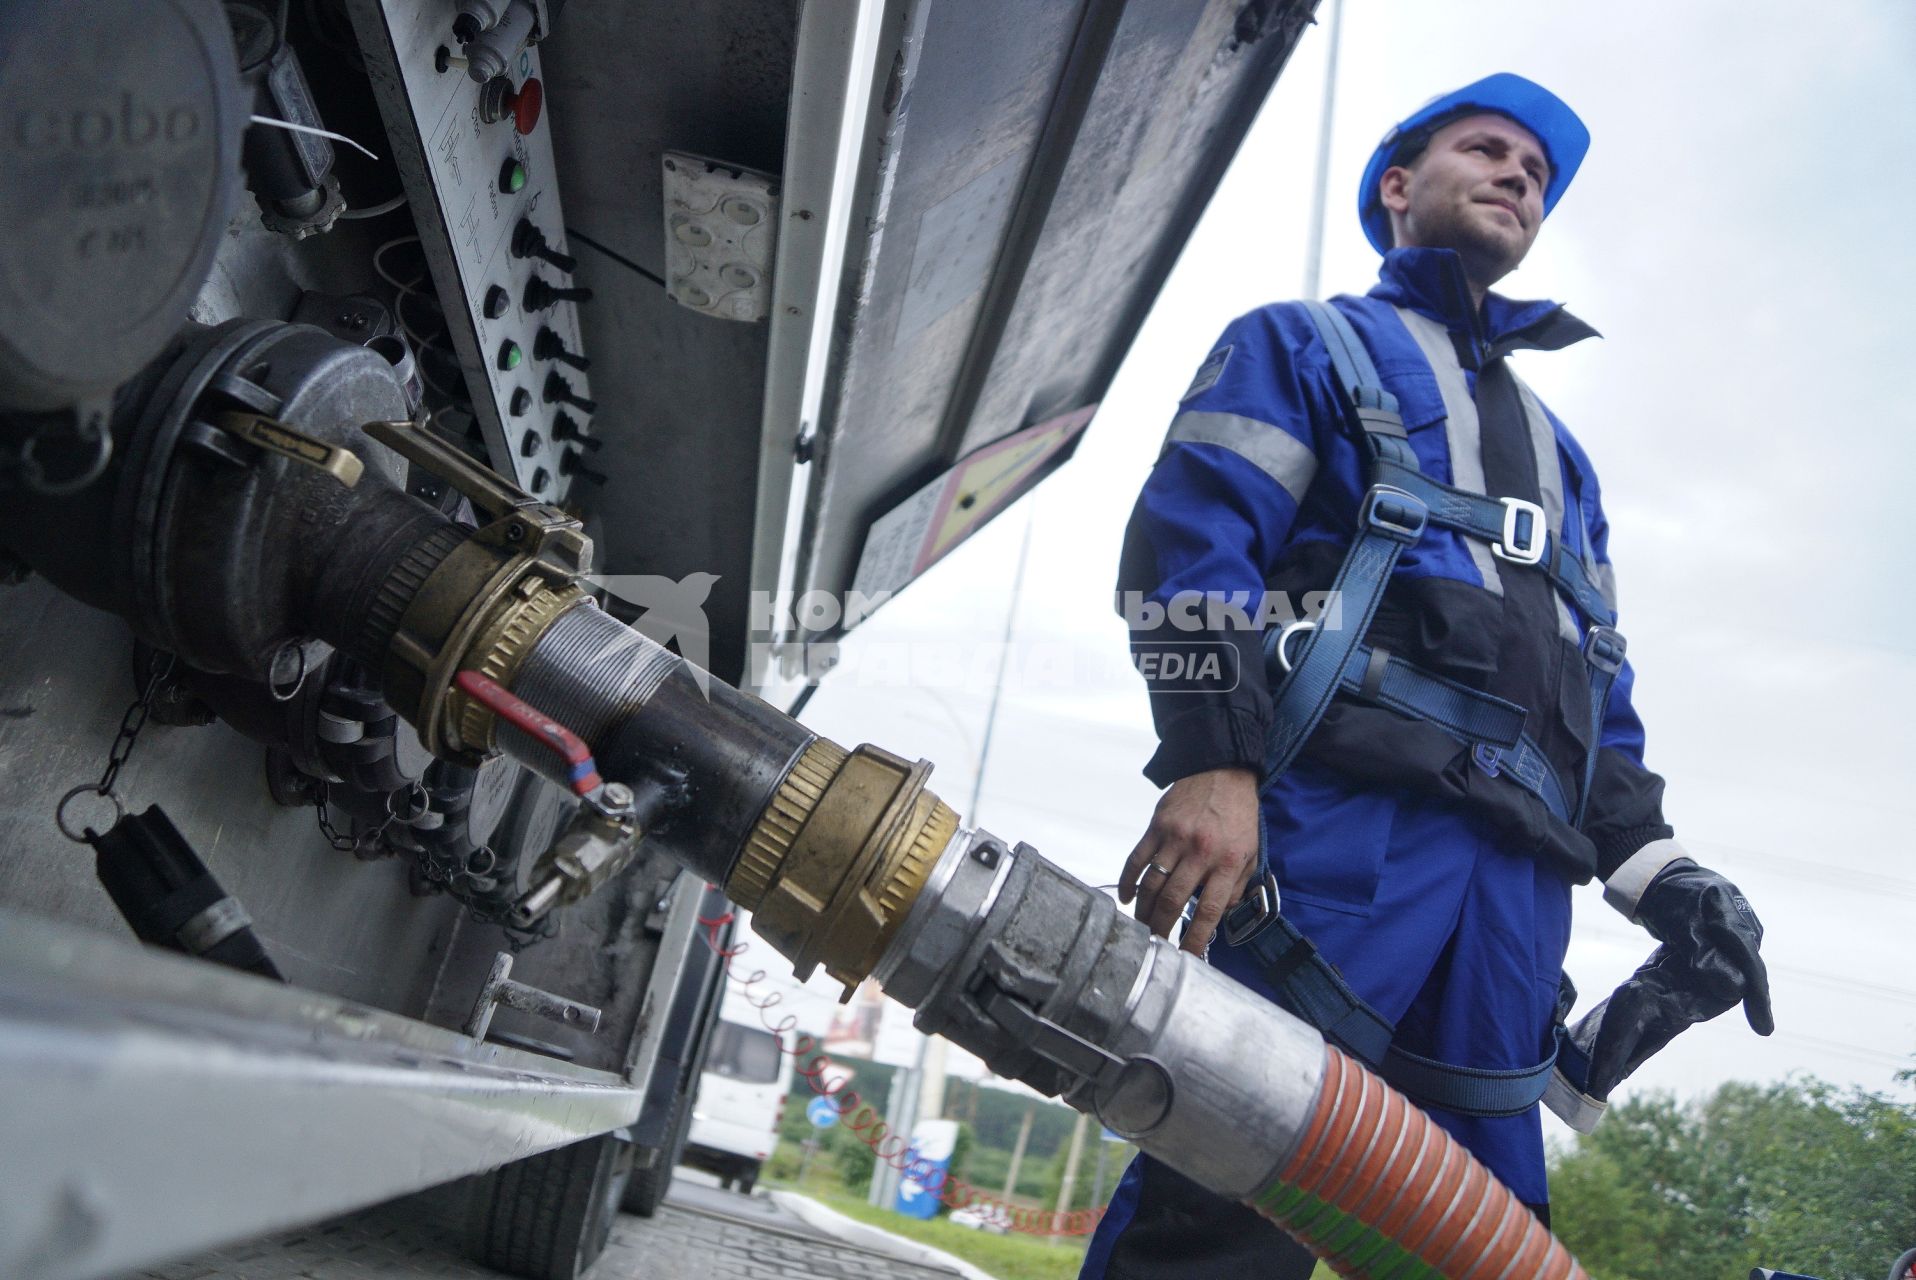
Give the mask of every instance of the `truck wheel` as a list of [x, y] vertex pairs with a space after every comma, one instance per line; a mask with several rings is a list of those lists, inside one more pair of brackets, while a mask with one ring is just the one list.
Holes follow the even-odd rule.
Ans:
[[605, 1247], [632, 1168], [632, 1146], [625, 1130], [617, 1130], [518, 1161], [482, 1176], [473, 1201], [472, 1252], [479, 1263], [531, 1280], [579, 1280]]
[[643, 1217], [652, 1217], [663, 1200], [673, 1179], [675, 1169], [686, 1143], [692, 1112], [691, 1100], [686, 1092], [681, 1091], [676, 1096], [672, 1118], [669, 1124], [667, 1145], [655, 1152], [643, 1152], [640, 1157], [650, 1157], [642, 1163], [637, 1160], [624, 1193], [622, 1208]]
[[761, 1169], [761, 1163], [755, 1160], [744, 1163], [738, 1177], [738, 1190], [743, 1194], [748, 1196], [752, 1194]]

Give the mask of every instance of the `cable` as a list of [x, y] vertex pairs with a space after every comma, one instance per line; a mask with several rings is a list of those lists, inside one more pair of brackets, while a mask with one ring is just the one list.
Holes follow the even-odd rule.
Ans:
[[567, 238], [583, 243], [628, 269], [662, 287], [666, 284], [663, 278], [644, 268], [632, 260], [583, 233], [571, 227], [566, 227]]
[[412, 292], [413, 284], [401, 281], [387, 271], [382, 262], [383, 256], [389, 251], [402, 245], [420, 243], [417, 234], [396, 237], [381, 244], [372, 251], [371, 260], [374, 270], [383, 279], [401, 293]]
[[[401, 236], [385, 241], [372, 251], [371, 262], [376, 274], [396, 291], [394, 316], [402, 332], [420, 357], [417, 364], [422, 379], [428, 387], [448, 400], [457, 403], [466, 398], [456, 391], [449, 390], [433, 377], [424, 354], [425, 350], [437, 346], [436, 338], [422, 337], [412, 326], [406, 315], [405, 304], [409, 297], [439, 308], [438, 301], [416, 287], [428, 278], [424, 274], [410, 281], [401, 280], [386, 269], [382, 258], [390, 251], [407, 244], [418, 244], [420, 239], [416, 234]], [[442, 332], [450, 333], [440, 308]]]
[[322, 128], [304, 125], [272, 117], [253, 114], [248, 117], [251, 124], [264, 125], [288, 131], [316, 136], [340, 142], [352, 147], [376, 162], [380, 158], [377, 154], [350, 137], [340, 133]]
[[406, 204], [408, 198], [402, 193], [392, 198], [373, 206], [343, 210], [337, 217], [343, 219], [368, 219], [378, 217], [393, 212]]

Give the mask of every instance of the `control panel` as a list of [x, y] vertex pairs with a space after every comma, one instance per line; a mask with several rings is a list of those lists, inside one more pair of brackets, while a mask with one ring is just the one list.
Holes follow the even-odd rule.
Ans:
[[[536, 42], [545, 7], [520, 0], [496, 6], [457, 0], [348, 0], [352, 16], [417, 224], [421, 243], [493, 467], [539, 498], [562, 501], [575, 478], [596, 479], [589, 455], [602, 444], [590, 432], [594, 409], [577, 308], [591, 297], [570, 278], [577, 262], [568, 254]], [[497, 7], [496, 26], [481, 30], [472, 15]]]

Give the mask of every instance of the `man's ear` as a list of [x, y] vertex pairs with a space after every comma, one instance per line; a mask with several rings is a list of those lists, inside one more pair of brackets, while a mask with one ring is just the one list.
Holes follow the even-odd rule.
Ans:
[[1409, 201], [1407, 189], [1412, 172], [1406, 166], [1390, 166], [1382, 173], [1379, 184], [1380, 198], [1383, 207], [1389, 212], [1401, 214], [1407, 211]]

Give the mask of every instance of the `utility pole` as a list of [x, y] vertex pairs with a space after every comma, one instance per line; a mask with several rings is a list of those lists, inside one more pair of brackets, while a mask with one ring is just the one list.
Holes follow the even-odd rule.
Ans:
[[1034, 1120], [1036, 1105], [1029, 1105], [1023, 1116], [1010, 1160], [1003, 1196], [1009, 1202], [1014, 1195]]
[[1330, 0], [1329, 38], [1324, 95], [1321, 111], [1319, 144], [1310, 228], [1306, 254], [1304, 297], [1316, 300], [1320, 295], [1320, 276], [1331, 149], [1333, 112], [1339, 52], [1342, 0]]
[[1094, 1165], [1093, 1193], [1091, 1203], [1093, 1207], [1105, 1202], [1105, 1195], [1109, 1141], [1103, 1132], [1102, 1127], [1097, 1142], [1097, 1153]]
[[[1087, 1113], [1079, 1112], [1073, 1130], [1057, 1206], [1057, 1214], [1060, 1219], [1068, 1212], [1082, 1154], [1089, 1118]], [[1055, 1245], [1061, 1237], [1053, 1234], [1049, 1239]]]

